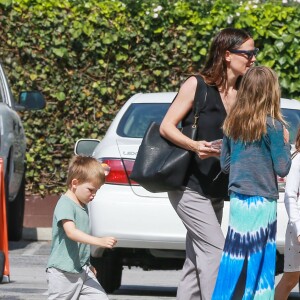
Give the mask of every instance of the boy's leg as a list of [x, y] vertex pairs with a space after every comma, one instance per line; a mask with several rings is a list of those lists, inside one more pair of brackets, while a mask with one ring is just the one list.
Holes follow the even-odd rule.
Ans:
[[76, 274], [65, 272], [55, 268], [48, 268], [47, 271], [48, 293], [48, 300], [73, 300], [78, 299], [79, 294], [83, 283], [82, 281], [81, 274]]
[[81, 300], [108, 300], [108, 297], [104, 290], [96, 278], [96, 277], [92, 271], [90, 270], [89, 266], [84, 266], [83, 269], [82, 277], [83, 281], [83, 285], [78, 299]]

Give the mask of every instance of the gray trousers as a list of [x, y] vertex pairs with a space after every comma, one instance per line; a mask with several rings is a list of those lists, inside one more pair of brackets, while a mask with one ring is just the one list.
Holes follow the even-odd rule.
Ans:
[[88, 266], [84, 266], [82, 272], [77, 274], [73, 273], [64, 272], [55, 268], [47, 268], [48, 293], [48, 300], [88, 300], [108, 300], [107, 295], [102, 287], [97, 280], [94, 274]]
[[211, 300], [218, 272], [221, 257], [225, 239], [220, 226], [223, 212], [224, 199], [208, 199], [198, 193], [187, 188], [185, 191], [173, 191], [168, 193], [169, 198], [172, 205], [185, 226], [187, 230], [186, 241], [186, 259], [182, 271], [182, 276], [177, 291], [177, 300]]

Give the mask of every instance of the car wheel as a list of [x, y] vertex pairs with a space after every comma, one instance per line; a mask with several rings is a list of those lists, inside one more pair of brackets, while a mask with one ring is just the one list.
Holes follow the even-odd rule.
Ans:
[[7, 207], [8, 229], [8, 240], [13, 241], [18, 241], [22, 238], [23, 224], [24, 217], [25, 197], [25, 175], [23, 175], [23, 178], [17, 195], [14, 201], [8, 201], [7, 203]]
[[5, 265], [5, 256], [3, 252], [1, 250], [0, 253], [0, 283], [2, 282], [3, 278], [4, 269]]
[[121, 283], [122, 273], [123, 268], [122, 265], [121, 260], [118, 256], [118, 254], [115, 250], [110, 252], [106, 252], [103, 257], [97, 258], [91, 257], [91, 263], [95, 268], [97, 272], [96, 276], [99, 282], [104, 289], [107, 293], [111, 293], [120, 287]]

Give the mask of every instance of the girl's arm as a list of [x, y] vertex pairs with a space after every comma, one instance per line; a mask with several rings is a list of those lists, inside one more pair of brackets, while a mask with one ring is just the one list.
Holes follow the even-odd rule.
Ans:
[[230, 170], [230, 161], [231, 157], [230, 148], [230, 141], [228, 137], [224, 136], [221, 150], [220, 162], [223, 173], [228, 174]]
[[298, 153], [293, 159], [291, 169], [288, 175], [286, 180], [285, 195], [284, 200], [287, 212], [289, 219], [290, 222], [293, 223], [296, 231], [297, 236], [300, 236], [300, 213], [297, 202], [298, 202], [298, 198], [300, 181], [300, 154]]
[[71, 220], [65, 220], [67, 219], [61, 221], [65, 232], [69, 239], [70, 239], [76, 242], [93, 245], [99, 246], [105, 248], [113, 248], [117, 242], [117, 240], [113, 237], [95, 237], [85, 233], [82, 231], [76, 228], [75, 223]]
[[270, 147], [271, 154], [275, 173], [281, 177], [285, 177], [289, 172], [291, 165], [291, 154], [290, 150], [291, 148], [289, 143], [285, 141], [285, 134], [283, 125], [279, 121], [275, 120], [275, 127], [273, 123], [267, 125], [268, 131], [268, 139], [269, 139], [268, 143]]

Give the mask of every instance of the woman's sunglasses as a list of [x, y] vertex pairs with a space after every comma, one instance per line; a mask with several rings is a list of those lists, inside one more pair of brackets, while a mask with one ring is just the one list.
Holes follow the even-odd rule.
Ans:
[[237, 50], [235, 49], [229, 50], [229, 52], [237, 54], [244, 54], [246, 55], [248, 60], [250, 60], [255, 56], [258, 54], [259, 49], [257, 48], [253, 49], [255, 50]]

